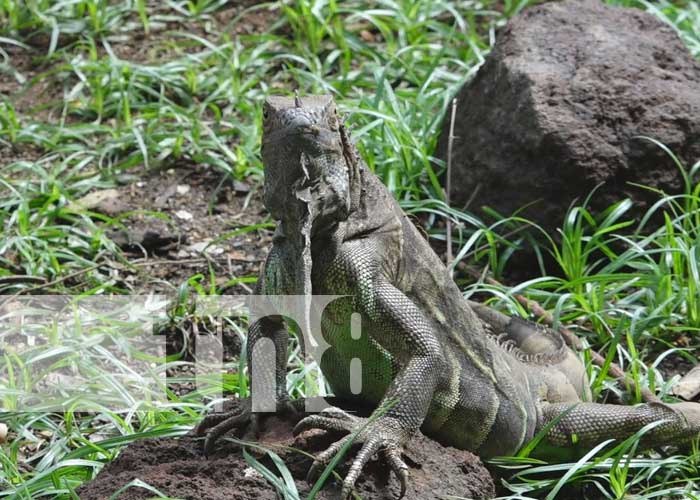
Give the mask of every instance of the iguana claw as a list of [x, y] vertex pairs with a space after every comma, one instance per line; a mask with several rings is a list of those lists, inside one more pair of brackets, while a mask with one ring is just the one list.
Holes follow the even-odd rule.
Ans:
[[319, 429], [329, 431], [341, 431], [349, 433], [345, 437], [334, 443], [316, 457], [307, 476], [307, 482], [311, 482], [324, 467], [328, 465], [341, 448], [350, 442], [363, 444], [351, 466], [342, 485], [341, 499], [346, 499], [350, 497], [355, 483], [364, 467], [376, 452], [380, 452], [400, 481], [401, 486], [400, 499], [405, 496], [408, 483], [408, 467], [401, 457], [403, 446], [407, 438], [407, 434], [393, 419], [381, 417], [374, 421], [370, 421], [366, 418], [356, 417], [336, 408], [330, 408], [318, 414], [309, 416], [301, 420], [295, 427], [293, 431], [295, 435], [309, 429]]
[[205, 456], [211, 455], [219, 438], [231, 430], [246, 428], [244, 439], [256, 439], [259, 429], [258, 415], [251, 411], [250, 399], [243, 400], [239, 408], [233, 411], [213, 414], [206, 416], [197, 427], [195, 432], [197, 436], [202, 436], [206, 435], [204, 446], [204, 452]]
[[[241, 440], [245, 441], [252, 441], [258, 438], [260, 430], [261, 413], [252, 412], [250, 397], [242, 400], [238, 409], [230, 412], [211, 414], [204, 418], [197, 427], [195, 432], [197, 436], [206, 436], [204, 447], [205, 456], [211, 455], [219, 438], [234, 428], [238, 430], [246, 428]], [[297, 415], [301, 411], [298, 403], [285, 399], [277, 402], [276, 413]]]

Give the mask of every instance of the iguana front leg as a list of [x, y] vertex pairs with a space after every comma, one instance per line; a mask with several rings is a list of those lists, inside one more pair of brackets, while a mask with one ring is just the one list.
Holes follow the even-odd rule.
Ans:
[[[300, 405], [295, 405], [289, 398], [286, 388], [286, 363], [288, 332], [284, 321], [279, 317], [264, 317], [249, 328], [247, 358], [250, 379], [260, 383], [259, 387], [269, 386], [274, 379], [275, 390], [276, 412], [285, 413], [297, 413], [301, 411]], [[251, 397], [243, 400], [241, 406], [238, 411], [213, 414], [204, 418], [197, 427], [196, 433], [200, 436], [206, 434], [204, 449], [205, 455], [210, 455], [214, 448], [218, 439], [232, 429], [246, 429], [242, 440], [252, 440], [258, 437], [259, 429], [260, 413], [255, 412]], [[275, 344], [275, 362], [253, 362], [256, 342], [264, 338], [269, 338]], [[257, 393], [256, 397], [265, 397]], [[251, 396], [254, 391], [251, 386]]]
[[[405, 494], [408, 476], [408, 467], [401, 458], [401, 452], [410, 438], [421, 426], [428, 412], [444, 363], [441, 347], [423, 315], [412, 301], [380, 276], [375, 280], [358, 279], [359, 288], [368, 287], [358, 292], [358, 300], [363, 317], [373, 324], [369, 331], [375, 341], [393, 355], [400, 368], [384, 396], [376, 414], [368, 420], [350, 415], [338, 409], [307, 417], [297, 424], [295, 432], [315, 428], [332, 431], [344, 431], [350, 434], [318, 456], [311, 470], [311, 474], [330, 461], [337, 451], [356, 433], [355, 441], [363, 444], [343, 483], [342, 497], [347, 498], [363, 468], [375, 453], [380, 452], [400, 479], [402, 487], [401, 497]], [[367, 286], [374, 281], [375, 286]]]
[[[243, 400], [239, 412], [227, 412], [210, 415], [204, 418], [197, 428], [196, 433], [200, 436], [206, 435], [204, 450], [207, 455], [211, 454], [218, 439], [232, 429], [245, 429], [244, 440], [254, 439], [258, 436], [260, 415], [253, 406], [252, 397], [256, 387], [266, 388], [274, 384], [276, 394], [254, 394], [259, 398], [275, 397], [276, 405], [276, 412], [297, 414], [303, 412], [303, 401], [291, 402], [287, 392], [286, 385], [287, 351], [289, 336], [287, 326], [282, 316], [265, 316], [251, 324], [248, 334], [246, 353], [247, 363], [251, 385], [251, 397]], [[290, 293], [290, 283], [294, 281], [285, 272], [284, 252], [281, 245], [274, 245], [267, 258], [260, 275], [255, 291], [255, 295], [270, 295]], [[255, 348], [259, 341], [264, 339], [270, 339], [274, 346], [274, 362], [264, 353], [259, 359]]]

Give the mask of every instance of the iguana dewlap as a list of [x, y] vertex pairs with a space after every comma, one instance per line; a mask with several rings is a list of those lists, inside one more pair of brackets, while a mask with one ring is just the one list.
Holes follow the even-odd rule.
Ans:
[[[303, 98], [269, 97], [264, 106], [263, 162], [265, 169], [265, 204], [279, 225], [258, 284], [258, 293], [272, 295], [292, 294], [345, 295], [327, 307], [322, 320], [323, 337], [330, 346], [319, 365], [337, 397], [379, 405], [390, 403], [387, 411], [367, 426], [356, 439], [363, 444], [343, 484], [343, 496], [347, 496], [365, 464], [378, 451], [406, 486], [408, 468], [401, 456], [402, 448], [418, 429], [442, 442], [478, 453], [482, 457], [513, 454], [556, 418], [544, 439], [549, 447], [590, 447], [608, 438], [624, 439], [651, 422], [664, 421], [644, 435], [644, 446], [686, 442], [700, 433], [700, 404], [645, 404], [631, 407], [591, 403], [584, 365], [554, 332], [465, 300], [442, 263], [378, 178], [365, 166], [347, 135], [330, 96], [311, 96]], [[248, 334], [248, 361], [255, 342], [267, 336], [276, 346], [276, 366], [267, 368], [276, 383], [279, 410], [293, 407], [286, 394], [287, 328], [279, 315], [253, 323]], [[347, 431], [348, 436], [317, 457], [313, 470], [323, 466], [366, 421], [336, 409], [307, 417], [296, 426], [298, 431], [310, 428]], [[210, 451], [218, 438], [230, 429], [257, 425], [257, 413], [245, 412], [240, 415], [211, 415], [200, 424], [199, 433], [209, 430], [205, 447]], [[361, 361], [362, 391], [356, 395], [350, 387], [350, 366], [353, 358]], [[350, 316], [354, 311], [361, 314], [362, 334], [358, 340], [351, 337]], [[251, 370], [251, 378], [264, 375]]]

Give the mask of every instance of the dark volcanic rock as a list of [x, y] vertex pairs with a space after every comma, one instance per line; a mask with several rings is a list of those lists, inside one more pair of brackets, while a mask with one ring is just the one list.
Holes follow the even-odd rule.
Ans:
[[[582, 202], [596, 185], [603, 183], [590, 204], [597, 210], [628, 196], [635, 202], [634, 212], [637, 216], [658, 197], [628, 183], [637, 183], [675, 193], [682, 189], [682, 178], [673, 162], [658, 146], [634, 136], [645, 135], [663, 142], [689, 167], [700, 158], [700, 64], [695, 62], [672, 28], [651, 15], [635, 9], [609, 7], [596, 0], [573, 0], [543, 4], [524, 11], [499, 32], [494, 49], [476, 76], [459, 94], [453, 158], [452, 197], [455, 205], [467, 202], [477, 190], [470, 207], [473, 211], [487, 205], [507, 216], [527, 204], [536, 201], [524, 214], [549, 229], [560, 226], [567, 208], [575, 198]], [[449, 116], [438, 146], [437, 157], [446, 158]]]
[[[137, 478], [171, 497], [196, 500], [273, 500], [277, 498], [274, 488], [246, 462], [239, 450], [233, 449], [231, 443], [222, 440], [219, 448], [213, 456], [205, 458], [201, 452], [203, 441], [189, 435], [179, 439], [160, 439], [139, 441], [129, 446], [92, 481], [79, 488], [77, 492], [82, 500], [103, 500], [109, 498], [117, 491]], [[492, 478], [477, 456], [467, 452], [443, 446], [419, 434], [410, 444], [406, 454], [411, 473], [406, 499], [429, 499], [449, 496], [480, 499], [496, 496]], [[277, 453], [284, 462], [295, 479], [301, 498], [305, 498], [311, 488], [304, 480], [311, 463], [310, 458], [290, 448], [302, 449], [314, 453], [323, 450], [339, 437], [317, 431], [307, 431], [294, 439], [291, 431], [295, 422], [272, 416], [264, 421], [260, 444]], [[362, 499], [397, 499], [400, 491], [399, 482], [385, 464], [375, 458], [365, 468], [355, 487]], [[119, 500], [140, 500], [154, 497], [154, 493], [136, 484], [118, 496]], [[340, 484], [329, 479], [325, 487], [316, 498], [323, 500], [340, 498]], [[250, 448], [249, 452], [270, 470], [277, 473], [277, 469], [269, 457]], [[337, 470], [344, 477], [355, 454], [351, 452]]]

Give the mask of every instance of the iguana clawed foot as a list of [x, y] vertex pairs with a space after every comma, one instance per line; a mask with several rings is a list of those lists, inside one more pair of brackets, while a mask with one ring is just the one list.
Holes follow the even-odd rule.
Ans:
[[309, 429], [319, 429], [329, 431], [339, 431], [348, 432], [347, 436], [336, 442], [316, 457], [307, 477], [307, 481], [311, 482], [333, 458], [345, 444], [351, 441], [363, 444], [349, 470], [343, 483], [341, 498], [345, 499], [349, 497], [356, 481], [364, 467], [376, 452], [380, 452], [391, 468], [395, 472], [401, 483], [400, 499], [405, 495], [408, 481], [408, 467], [401, 457], [402, 450], [410, 434], [394, 419], [389, 417], [381, 417], [370, 423], [367, 418], [357, 417], [337, 408], [329, 408], [318, 414], [309, 416], [300, 421], [294, 428], [295, 435]]
[[[250, 397], [242, 400], [238, 408], [235, 411], [211, 414], [204, 418], [197, 427], [196, 432], [197, 436], [206, 436], [204, 447], [205, 456], [211, 455], [219, 438], [233, 429], [245, 431], [241, 437], [242, 441], [252, 441], [257, 439], [260, 431], [260, 422], [265, 413], [253, 412]], [[295, 415], [303, 412], [303, 400], [292, 401], [287, 398], [277, 401], [276, 414], [290, 414]]]

